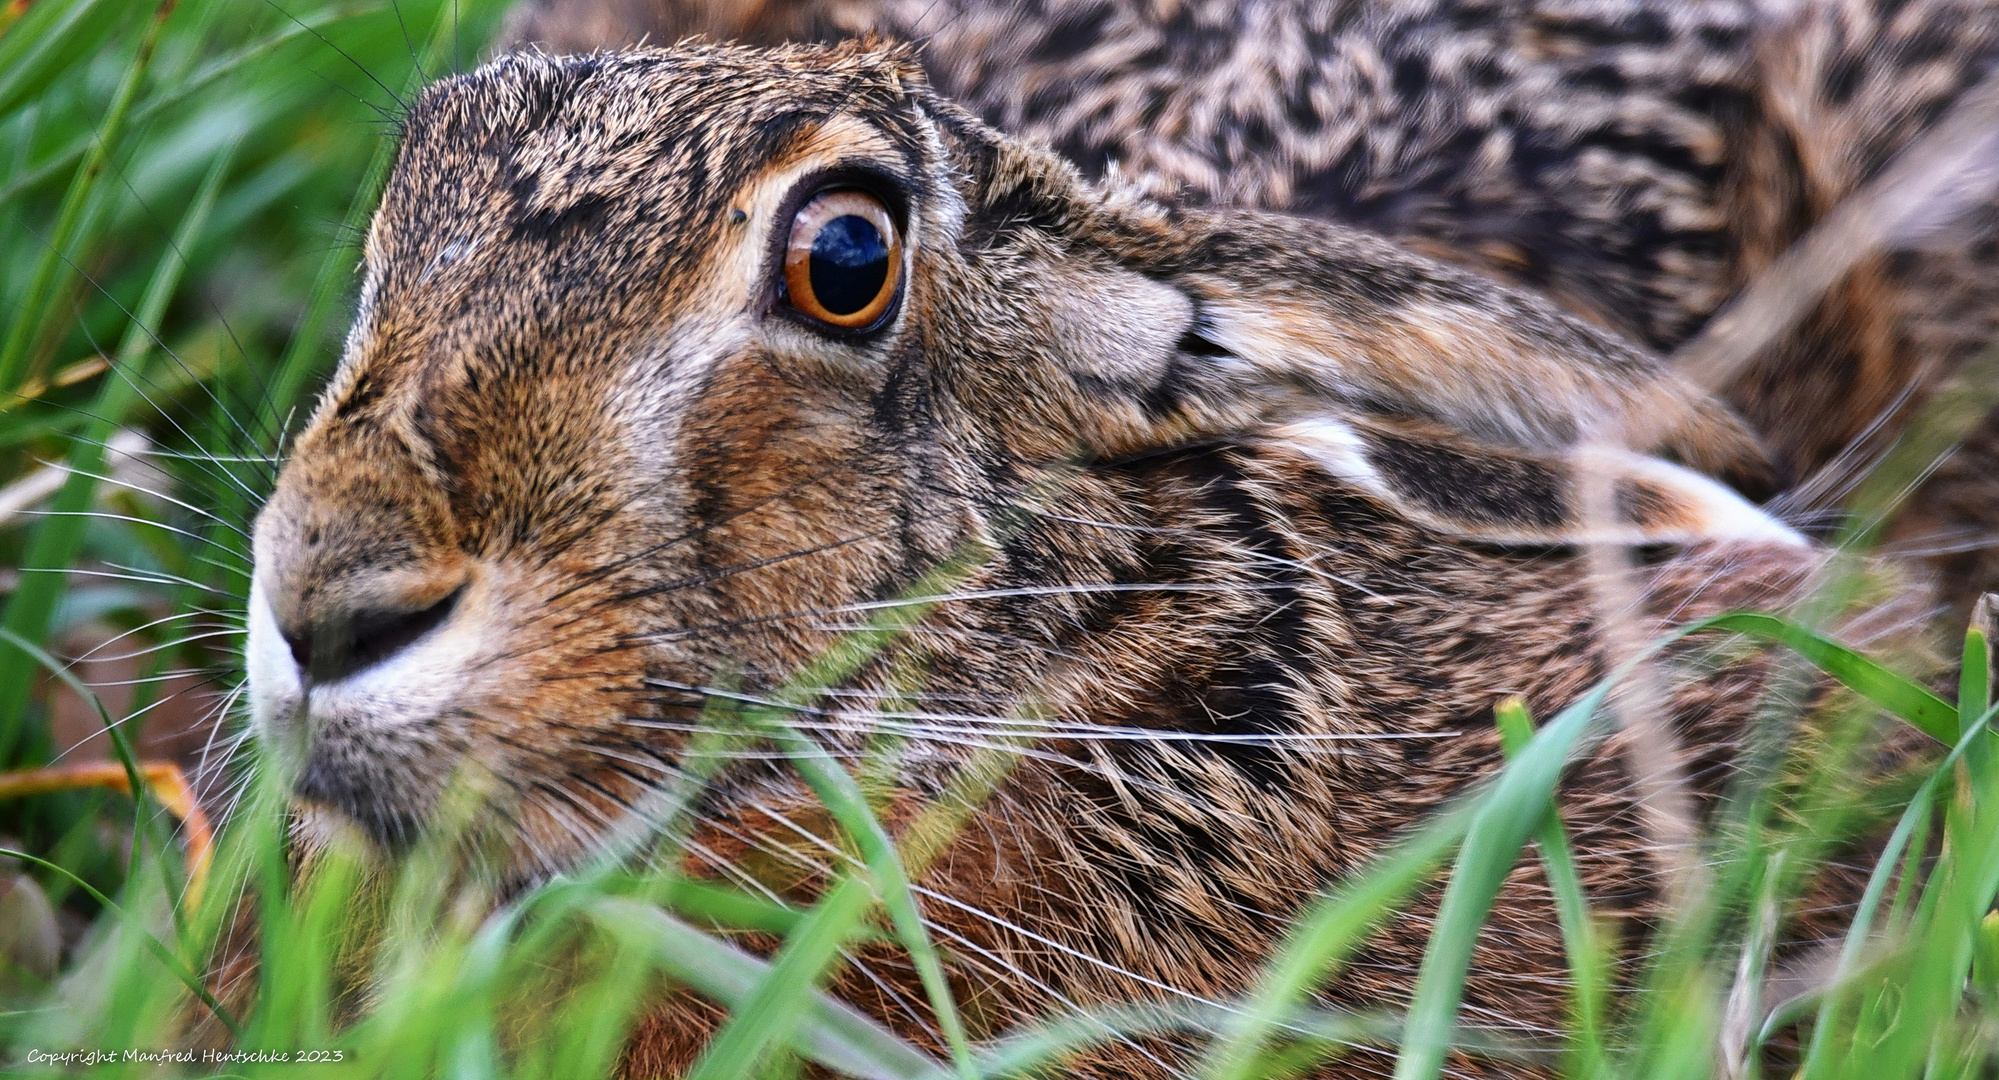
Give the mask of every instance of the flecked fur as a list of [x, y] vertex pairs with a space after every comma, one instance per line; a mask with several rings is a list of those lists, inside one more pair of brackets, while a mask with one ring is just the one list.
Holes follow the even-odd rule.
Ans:
[[[1615, 408], [1670, 409], [1683, 420], [1661, 451], [1720, 473], [1754, 467], [1755, 449], [1733, 417], [1613, 334], [1537, 299], [1330, 222], [1162, 204], [1125, 185], [1091, 185], [1059, 157], [999, 135], [936, 94], [907, 48], [852, 43], [765, 51], [707, 45], [566, 59], [517, 54], [431, 88], [418, 102], [367, 246], [367, 278], [349, 351], [256, 526], [258, 594], [309, 678], [336, 686], [352, 672], [326, 659], [411, 612], [442, 610], [441, 633], [465, 626], [446, 701], [324, 716], [296, 707], [266, 715], [266, 736], [298, 754], [300, 804], [309, 818], [349, 821], [393, 849], [421, 827], [447, 779], [469, 766], [488, 777], [518, 881], [568, 865], [647, 788], [672, 772], [687, 729], [722, 681], [755, 695], [947, 558], [981, 554], [951, 598], [824, 701], [813, 732], [838, 751], [897, 715], [922, 721], [892, 784], [900, 805], [925, 800], [1004, 720], [1044, 727], [995, 796], [920, 880], [960, 998], [982, 1033], [1068, 1003], [1236, 992], [1298, 907], [1498, 763], [1492, 705], [1515, 692], [1549, 715], [1604, 672], [1598, 610], [1571, 539], [1587, 521], [1530, 493], [1564, 489], [1588, 415]], [[831, 176], [868, 184], [900, 208], [910, 259], [905, 296], [888, 326], [860, 338], [823, 335], [786, 312], [770, 257], [796, 196]], [[807, 898], [823, 884], [827, 854], [810, 794], [780, 765], [747, 761], [728, 771], [703, 803], [695, 867]], [[1634, 956], [1660, 900], [1660, 870], [1615, 748], [1577, 767], [1562, 803], [1591, 892]], [[1553, 477], [1469, 513], [1411, 516], [1415, 487], [1367, 490], [1337, 478], [1283, 432], [1344, 417], [1367, 455], [1431, 440], [1439, 470], [1487, 445]], [[1509, 883], [1466, 990], [1474, 1019], [1531, 1033], [1560, 1023], [1562, 947], [1544, 884], [1527, 863]], [[1717, 540], [1663, 553], [1645, 573], [1647, 625], [1798, 598], [1821, 564], [1809, 546]], [[1763, 674], [1753, 660], [1675, 683], [1674, 722], [1702, 800], [1721, 790]], [[1433, 898], [1415, 906], [1325, 993], [1338, 1004], [1393, 1005], [1411, 984]], [[626, 1062], [632, 1075], [670, 1075], [688, 1062], [714, 1010], [676, 998], [642, 1027]], [[928, 1040], [912, 975], [884, 953], [839, 989], [899, 1031]], [[1069, 1076], [1164, 1076], [1161, 1045], [1108, 1047]], [[1458, 356], [1515, 358], [1517, 367], [1465, 372], [1487, 391], [1453, 399], [1434, 373]], [[1272, 350], [1265, 312], [1347, 336]], [[1432, 497], [1471, 474], [1426, 475], [1401, 471]], [[1493, 514], [1533, 535], [1487, 536]]]
[[[1684, 343], [1792, 243], [1875, 174], [1971, 86], [1999, 71], [1999, 5], [1989, 0], [883, 0], [526, 0], [516, 10], [508, 40], [570, 52], [698, 35], [760, 43], [880, 35], [921, 44], [921, 60], [937, 86], [1004, 130], [1052, 146], [1095, 176], [1114, 170], [1187, 198], [1337, 219], [1533, 290], [1658, 352]], [[1988, 185], [1846, 277], [1796, 330], [1769, 347], [1723, 390], [1792, 481], [1833, 469], [1787, 510], [1812, 515], [1839, 505], [1855, 463], [1871, 462], [1946, 376], [1999, 337], [1999, 208]], [[1975, 596], [1999, 586], [1999, 421], [1989, 421], [1915, 498], [1896, 540], [1927, 551], [1961, 622]]]

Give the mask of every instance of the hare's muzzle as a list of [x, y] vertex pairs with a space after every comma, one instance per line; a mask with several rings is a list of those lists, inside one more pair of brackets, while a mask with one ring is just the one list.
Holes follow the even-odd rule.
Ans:
[[411, 835], [454, 767], [464, 741], [447, 718], [456, 704], [476, 696], [470, 686], [491, 611], [490, 588], [460, 563], [382, 571], [329, 572], [312, 560], [279, 553], [266, 561], [252, 590], [247, 658], [253, 718], [258, 730], [294, 774], [293, 789], [304, 801], [332, 809], [386, 844]]

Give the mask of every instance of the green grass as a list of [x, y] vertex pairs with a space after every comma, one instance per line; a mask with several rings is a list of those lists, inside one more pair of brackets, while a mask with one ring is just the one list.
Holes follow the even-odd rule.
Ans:
[[[852, 861], [815, 904], [801, 909], [678, 875], [677, 840], [701, 774], [649, 806], [649, 837], [494, 907], [447, 870], [478, 838], [473, 803], [395, 869], [336, 843], [296, 872], [287, 858], [281, 770], [254, 758], [197, 905], [173, 837], [147, 801], [73, 793], [0, 803], [0, 834], [58, 905], [95, 925], [52, 983], [0, 971], [0, 1064], [27, 1070], [31, 1050], [218, 1048], [250, 1055], [321, 1053], [321, 1063], [97, 1064], [102, 1075], [608, 1077], [650, 994], [675, 982], [729, 1010], [695, 1077], [797, 1076], [802, 1060], [869, 1078], [1026, 1076], [1105, 1040], [1168, 1035], [1199, 1046], [1192, 1073], [1213, 1079], [1296, 1076], [1361, 1044], [1392, 1050], [1399, 1080], [1438, 1078], [1456, 1054], [1532, 1060], [1574, 1077], [1677, 1078], [1760, 1074], [1764, 1045], [1795, 1039], [1798, 1073], [1858, 1080], [1991, 1075], [1999, 1016], [1999, 785], [1984, 638], [1971, 631], [1955, 701], [1796, 622], [1743, 613], [1687, 630], [1779, 649], [1848, 686], [1804, 741], [1779, 709], [1759, 732], [1768, 760], [1736, 784], [1700, 857], [1711, 878], [1663, 921], [1633, 992], [1619, 991], [1552, 796], [1564, 766], [1603, 736], [1606, 685], [1538, 726], [1517, 706], [1498, 710], [1509, 757], [1506, 769], [1306, 908], [1240, 1000], [1209, 1004], [1134, 1002], [975, 1039], [957, 1012], [909, 884], [1010, 768], [1004, 748], [970, 758], [949, 794], [893, 835], [877, 817], [866, 780], [879, 761], [847, 770], [789, 722], [790, 697], [711, 711], [704, 751], [758, 742], [789, 754], [837, 824]], [[496, 3], [185, 0], [177, 6], [97, 0], [42, 0], [0, 10], [0, 484], [61, 460], [76, 468], [44, 515], [0, 523], [0, 566], [21, 568], [0, 606], [0, 770], [55, 758], [42, 687], [63, 633], [92, 618], [129, 630], [154, 675], [182, 666], [234, 672], [230, 626], [247, 583], [244, 526], [271, 477], [270, 457], [333, 355], [347, 315], [358, 235], [387, 166], [395, 101], [435, 74], [471, 63], [502, 14]], [[1508, 872], [1538, 859], [1555, 893], [1574, 987], [1570, 1036], [1537, 1044], [1467, 1026], [1458, 1007], [1472, 946]], [[1781, 1004], [1754, 1000], [1787, 913], [1841, 842], [1871, 830], [1888, 835], [1851, 932], [1813, 993]], [[1408, 1008], [1349, 1014], [1316, 1006], [1313, 996], [1410, 897], [1443, 882], [1443, 904]], [[906, 1042], [821, 990], [859, 942], [908, 954], [945, 1038], [940, 1052]], [[1884, 714], [1951, 748], [1920, 776], [1857, 780]], [[135, 429], [153, 441], [168, 502], [103, 483], [108, 440]], [[835, 682], [925, 608], [896, 605], [801, 674], [799, 687]], [[1863, 493], [1857, 546], [1935, 450], [1935, 423]], [[202, 976], [244, 948], [255, 952], [254, 991], [211, 998]], [[1836, 578], [1818, 620], [1828, 625], [1858, 587]], [[128, 764], [146, 719], [116, 727]], [[136, 838], [124, 856], [106, 834]]]
[[[0, 8], [0, 484], [21, 482], [60, 462], [73, 470], [52, 500], [0, 522], [0, 629], [51, 650], [68, 632], [90, 621], [131, 633], [109, 651], [138, 653], [144, 674], [231, 670], [247, 566], [246, 525], [270, 479], [272, 454], [339, 348], [358, 259], [357, 241], [386, 168], [398, 102], [429, 76], [472, 63], [502, 14], [501, 5], [460, 0], [205, 0], [143, 5], [120, 0], [42, 0]], [[0, 769], [56, 758], [36, 661], [26, 649], [0, 648]], [[97, 818], [91, 796], [60, 796], [0, 807], [0, 834], [42, 851], [90, 849]], [[151, 444], [150, 470], [108, 460], [106, 444], [140, 431]], [[162, 684], [139, 685], [126, 728], [139, 741]], [[83, 858], [85, 878], [108, 891], [120, 883], [118, 860]]]
[[[1607, 972], [1564, 833], [1550, 810], [1562, 766], [1604, 732], [1599, 712], [1616, 675], [1537, 729], [1517, 706], [1502, 710], [1510, 758], [1503, 771], [1306, 911], [1245, 998], [1207, 1010], [1140, 1005], [1060, 1018], [977, 1043], [959, 1038], [948, 1060], [905, 1042], [817, 989], [860, 935], [895, 941], [918, 957], [931, 948], [920, 927], [894, 918], [915, 904], [906, 880], [955, 823], [917, 825], [895, 846], [851, 776], [788, 724], [784, 701], [710, 711], [709, 750], [760, 739], [785, 749], [816, 786], [858, 859], [804, 911], [679, 876], [672, 821], [699, 790], [696, 778], [651, 809], [663, 837], [651, 850], [604, 858], [491, 909], [449, 874], [477, 819], [471, 804], [391, 871], [336, 843], [296, 875], [285, 860], [280, 770], [268, 763], [223, 837], [204, 903], [181, 906], [171, 847], [150, 848], [107, 911], [89, 955], [36, 1006], [8, 1018], [13, 1046], [179, 1046], [192, 1013], [215, 1043], [248, 1052], [337, 1051], [340, 1060], [314, 1066], [326, 1075], [608, 1076], [651, 988], [671, 979], [732, 1011], [694, 1075], [788, 1075], [792, 1059], [811, 1059], [860, 1077], [1020, 1076], [1106, 1038], [1172, 1032], [1210, 1037], [1200, 1076], [1238, 1078], [1289, 1075], [1354, 1043], [1399, 1047], [1398, 1076], [1433, 1080], [1452, 1052], [1535, 1058], [1578, 1076], [1714, 1076], [1729, 1032], [1723, 1021], [1740, 971], [1759, 971], [1775, 938], [1756, 931], [1761, 910], [1787, 901], [1841, 833], [1814, 817], [1765, 813], [1712, 840], [1713, 888], [1664, 926], [1641, 993], [1606, 1003]], [[1948, 715], [1952, 751], [1925, 774], [1901, 813], [1836, 969], [1817, 992], [1743, 1032], [1734, 1057], [1756, 1067], [1762, 1043], [1807, 1020], [1800, 1074], [1815, 1077], [1981, 1075], [1990, 1056], [1999, 937], [1987, 919], [1999, 877], [1999, 767], [1994, 767], [1985, 637], [1967, 634], [1961, 694]], [[1578, 1020], [1566, 1044], [1534, 1045], [1461, 1026], [1457, 1000], [1474, 941], [1507, 872], [1524, 856], [1550, 865], [1579, 979]], [[1311, 1008], [1310, 995], [1420, 885], [1448, 882], [1413, 1001], [1406, 1013], [1344, 1014]], [[1856, 694], [1847, 712], [1860, 732], [1871, 701], [1922, 727], [1935, 722], [1934, 695], [1794, 623], [1759, 615], [1723, 615], [1682, 632], [1738, 632], [1796, 647]], [[200, 1000], [192, 973], [210, 967], [225, 923], [247, 900], [257, 913], [261, 963], [245, 1015]], [[970, 762], [956, 795], [931, 812], [959, 816], [1005, 774], [1003, 753]], [[1797, 798], [1835, 787], [1851, 759], [1823, 751], [1795, 754]], [[1913, 877], [1895, 881], [1919, 825], [1942, 806], [1944, 841]], [[884, 621], [800, 678], [808, 686], [853, 664], [896, 626]], [[767, 961], [730, 940], [741, 931], [783, 936]], [[291, 1065], [232, 1064], [229, 1075], [281, 1075]], [[1765, 790], [1736, 793], [1736, 806], [1784, 797]], [[135, 1062], [98, 1071], [137, 1075], [154, 1066]]]

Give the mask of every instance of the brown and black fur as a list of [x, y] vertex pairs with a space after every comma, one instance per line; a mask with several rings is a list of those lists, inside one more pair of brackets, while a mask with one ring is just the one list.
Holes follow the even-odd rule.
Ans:
[[[297, 756], [301, 806], [397, 847], [422, 825], [447, 778], [470, 767], [489, 778], [519, 880], [568, 866], [674, 765], [687, 730], [718, 685], [755, 696], [950, 559], [977, 556], [946, 600], [803, 721], [836, 751], [899, 717], [917, 727], [892, 786], [902, 805], [934, 797], [974, 747], [1012, 739], [1019, 765], [919, 882], [960, 999], [981, 1035], [1068, 1004], [1238, 992], [1298, 908], [1499, 762], [1492, 705], [1515, 693], [1549, 716], [1605, 672], [1597, 602], [1573, 541], [1591, 526], [1568, 492], [1592, 411], [1666, 410], [1679, 419], [1660, 450], [1720, 474], [1754, 465], [1754, 448], [1731, 415], [1613, 334], [1536, 298], [1328, 222], [1160, 204], [1129, 188], [1091, 185], [1059, 157], [998, 135], [932, 91], [908, 49], [852, 44], [768, 51], [708, 46], [563, 59], [517, 54], [431, 88], [417, 104], [369, 241], [366, 285], [348, 353], [257, 525], [258, 589], [305, 680], [332, 683], [440, 625], [476, 621], [462, 692], [425, 715], [273, 715], [265, 734]], [[830, 337], [801, 324], [771, 288], [770, 229], [783, 226], [784, 186], [830, 169], [878, 185], [906, 218], [911, 267], [897, 316], [872, 336]], [[1784, 606], [1808, 590], [1821, 557], [1795, 542], [1743, 540], [1700, 485], [1636, 467], [1619, 481], [1621, 528], [1696, 542], [1653, 551], [1641, 623], [1654, 628], [1726, 608]], [[704, 805], [696, 863], [804, 897], [825, 880], [813, 798], [785, 767], [747, 762], [725, 774]], [[1631, 956], [1661, 900], [1661, 869], [1615, 745], [1575, 769], [1563, 803], [1595, 904], [1618, 918]], [[1467, 990], [1472, 1021], [1546, 1035], [1561, 1019], [1561, 940], [1543, 884], [1528, 866], [1508, 886]], [[1763, 676], [1753, 662], [1674, 684], [1671, 711], [1700, 800], [1721, 792]], [[1419, 903], [1324, 993], [1335, 1004], [1392, 1005], [1408, 994], [1428, 923]], [[696, 1053], [713, 1011], [689, 998], [649, 1019], [630, 1052], [634, 1075], [671, 1075]], [[839, 988], [886, 1024], [926, 1040], [915, 981], [888, 956]], [[1379, 483], [1343, 480], [1308, 436], [1340, 417]], [[1107, 1048], [1073, 1076], [1165, 1076], [1163, 1045]], [[1454, 397], [1438, 374], [1466, 356], [1513, 360], [1465, 377], [1489, 393]], [[1288, 351], [1243, 326], [1274, 310], [1300, 335]]]
[[[568, 52], [698, 35], [765, 43], [877, 34], [917, 43], [934, 83], [1005, 131], [1049, 144], [1094, 176], [1114, 169], [1190, 199], [1311, 214], [1351, 223], [1534, 290], [1653, 349], [1669, 353], [1973, 85], [1999, 70], [1999, 5], [1989, 0], [1706, 0], [1422, 2], [1386, 0], [530, 0], [516, 11], [510, 39]], [[1857, 441], [1857, 452], [1787, 507], [1808, 516], [1836, 505], [1857, 465], [1872, 459], [1941, 379], [1999, 336], [1999, 204], [1989, 187], [1938, 214], [1932, 230], [1864, 262], [1794, 331], [1767, 349], [1724, 390], [1795, 482], [1810, 479]], [[1999, 584], [1999, 493], [1990, 486], [1999, 427], [1987, 424], [1919, 496], [1901, 531], [1905, 543], [1931, 549], [1957, 607]], [[1752, 494], [1772, 494], [1768, 478], [1749, 478]]]

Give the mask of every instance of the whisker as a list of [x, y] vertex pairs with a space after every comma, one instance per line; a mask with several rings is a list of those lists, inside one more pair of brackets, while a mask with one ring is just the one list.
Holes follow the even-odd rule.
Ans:
[[[242, 559], [235, 550], [213, 539], [164, 523], [145, 518], [103, 511], [78, 511], [68, 512], [23, 510], [23, 516], [77, 516], [120, 521], [157, 528], [209, 546]], [[249, 565], [246, 560], [242, 565], [246, 570]]]
[[[156, 569], [130, 566], [115, 562], [107, 561], [102, 564], [108, 566], [115, 571], [122, 571], [137, 575], [149, 575], [159, 584], [169, 584], [212, 593], [234, 600], [238, 599], [235, 594], [191, 578]], [[103, 572], [73, 569], [73, 573], [99, 574]]]
[[1172, 1077], [1189, 1077], [1187, 1071], [1169, 1063], [1145, 1047], [1141, 1043], [1098, 1018], [1074, 999], [1037, 977], [948, 926], [926, 917], [923, 921], [926, 929], [983, 960], [978, 965], [984, 972], [1000, 981], [1011, 979], [1020, 980], [1070, 1011], [1073, 1016], [1086, 1020], [1111, 1036], [1112, 1040], [1140, 1055]]
[[[157, 684], [190, 677], [208, 678], [227, 669], [219, 666], [210, 667], [169, 669], [128, 679], [106, 680], [86, 680], [83, 684], [94, 690], [106, 688]], [[149, 704], [146, 708], [154, 707]]]
[[398, 108], [406, 112], [410, 105], [368, 68], [313, 27], [299, 19], [288, 10], [272, 0], [265, 0], [266, 4], [306, 31], [357, 69], [393, 100]]
[[1023, 926], [933, 889], [912, 884], [913, 892], [991, 923], [1047, 948], [1145, 986], [1234, 1015], [1242, 1014], [1240, 1008], [1222, 1001], [1205, 997], [1128, 969], [1035, 932]]
[[[156, 414], [174, 428], [177, 433], [194, 445], [202, 445], [202, 441], [189, 431], [147, 391], [147, 387], [160, 392], [160, 385], [145, 375], [142, 366], [114, 363], [109, 364], [108, 373], [122, 379]], [[141, 325], [133, 314], [112, 297], [130, 323], [148, 334], [164, 354], [199, 384], [203, 385], [204, 393], [212, 394], [181, 358], [148, 328]], [[122, 418], [101, 417], [79, 407], [60, 405], [63, 409], [114, 427], [124, 427]], [[87, 340], [99, 355], [109, 357], [115, 355], [99, 342], [79, 313], [78, 321]], [[254, 499], [254, 494], [232, 475], [203, 469], [213, 479], [235, 484]], [[102, 293], [109, 295], [88, 272], [70, 262], [72, 268]], [[209, 435], [224, 435], [210, 428]]]
[[103, 484], [107, 484], [153, 497], [172, 504], [208, 520], [223, 528], [227, 529], [246, 541], [251, 537], [247, 530], [210, 511], [200, 508], [162, 492], [123, 480], [111, 475], [101, 475], [60, 465], [56, 467], [68, 472], [86, 476]]
[[[133, 382], [134, 375], [114, 364], [108, 370], [129, 382], [154, 412], [167, 420], [181, 436], [198, 445], [199, 441], [181, 427], [177, 421]], [[233, 485], [254, 500], [258, 497], [237, 479], [227, 473], [206, 467], [206, 455], [181, 455], [183, 459], [197, 466], [197, 470], [210, 479], [227, 486]], [[117, 419], [104, 417], [87, 408], [62, 402], [47, 402], [51, 408], [121, 430], [128, 430]], [[79, 433], [71, 436], [73, 442], [96, 446], [105, 449], [108, 453], [121, 451], [115, 435], [109, 440], [90, 439]], [[141, 456], [148, 452], [134, 447], [130, 456]]]
[[868, 734], [885, 726], [889, 731], [936, 731], [953, 734], [987, 734], [1006, 737], [1081, 740], [1214, 743], [1241, 745], [1311, 745], [1329, 743], [1447, 739], [1462, 737], [1462, 730], [1340, 733], [1285, 732], [1214, 733], [1079, 723], [1066, 725], [1006, 716], [908, 711], [828, 710], [727, 689], [646, 678], [645, 685], [697, 694], [704, 697], [775, 709], [824, 722], [812, 724], [809, 729]]
[[[1085, 1013], [1078, 1003], [1030, 973], [1010, 963], [944, 924], [926, 917], [921, 920], [929, 931], [979, 955], [999, 969], [985, 968], [989, 974], [1020, 979], [1079, 1015]], [[762, 853], [829, 878], [834, 874], [832, 867], [795, 849], [765, 842], [761, 836], [728, 826], [711, 816], [703, 816], [704, 823]], [[1181, 1075], [1178, 1071], [1134, 1041], [1113, 1032], [1117, 1039], [1174, 1075]], [[973, 906], [954, 902], [955, 906], [974, 916], [1019, 933], [1011, 924]], [[824, 848], [851, 864], [859, 864], [829, 842], [800, 829]], [[1196, 995], [1178, 991], [1178, 995], [1222, 1009], [1228, 1008]], [[1077, 951], [1063, 949], [1044, 939], [1039, 942], [1088, 960], [1095, 960]], [[912, 891], [919, 895], [935, 897], [934, 891], [912, 886]], [[1116, 971], [1115, 966], [1097, 960]], [[1022, 934], [1034, 941], [1034, 935]]]
[[233, 628], [215, 629], [205, 633], [187, 635], [176, 640], [121, 654], [94, 658], [108, 662], [133, 659], [160, 652], [178, 648], [199, 641], [225, 637], [241, 637], [246, 631]]
[[678, 640], [692, 636], [758, 628], [833, 614], [862, 614], [916, 607], [997, 599], [1123, 593], [1157, 592], [1224, 595], [1248, 592], [1279, 592], [1294, 588], [1288, 583], [1245, 582], [1239, 583], [1112, 583], [1020, 587], [966, 591], [853, 603], [768, 615], [691, 625], [665, 630], [631, 635], [619, 647], [629, 647], [651, 642]]
[[215, 612], [203, 609], [192, 609], [185, 611], [178, 611], [132, 628], [105, 640], [71, 659], [65, 668], [72, 667], [77, 663], [96, 658], [96, 654], [121, 641], [157, 626], [186, 619], [228, 617], [225, 613]]
[[[118, 573], [81, 568], [35, 567], [19, 567], [17, 573], [48, 573], [126, 581], [162, 587], [191, 585], [190, 582], [168, 577], [154, 577], [141, 573]], [[227, 592], [204, 586], [198, 586], [219, 595], [228, 596]]]
[[[147, 326], [113, 294], [92, 278], [91, 284], [124, 315], [128, 324], [140, 331], [181, 370], [191, 384], [199, 388], [219, 412], [245, 441], [255, 444], [258, 440], [224, 404], [205, 380], [197, 373], [162, 339], [154, 328]], [[178, 257], [185, 268], [190, 262], [174, 240], [173, 230], [164, 226], [145, 199], [132, 184], [122, 165], [114, 161], [112, 165], [121, 183], [142, 211], [164, 229], [166, 246]], [[205, 422], [203, 426], [210, 434], [225, 438], [228, 434]]]
[[207, 452], [193, 454], [154, 447], [134, 452], [141, 456], [161, 458], [180, 461], [200, 461], [224, 464], [238, 463], [276, 466], [280, 460], [279, 455], [224, 455]]
[[[209, 734], [197, 759], [197, 773], [206, 773], [210, 767], [211, 755], [216, 742], [228, 729], [227, 718], [247, 691], [247, 680], [242, 680], [228, 690], [215, 707], [202, 721], [209, 726]], [[245, 724], [240, 731], [233, 733], [225, 743], [223, 757], [225, 763], [231, 760], [255, 737], [250, 725]]]

